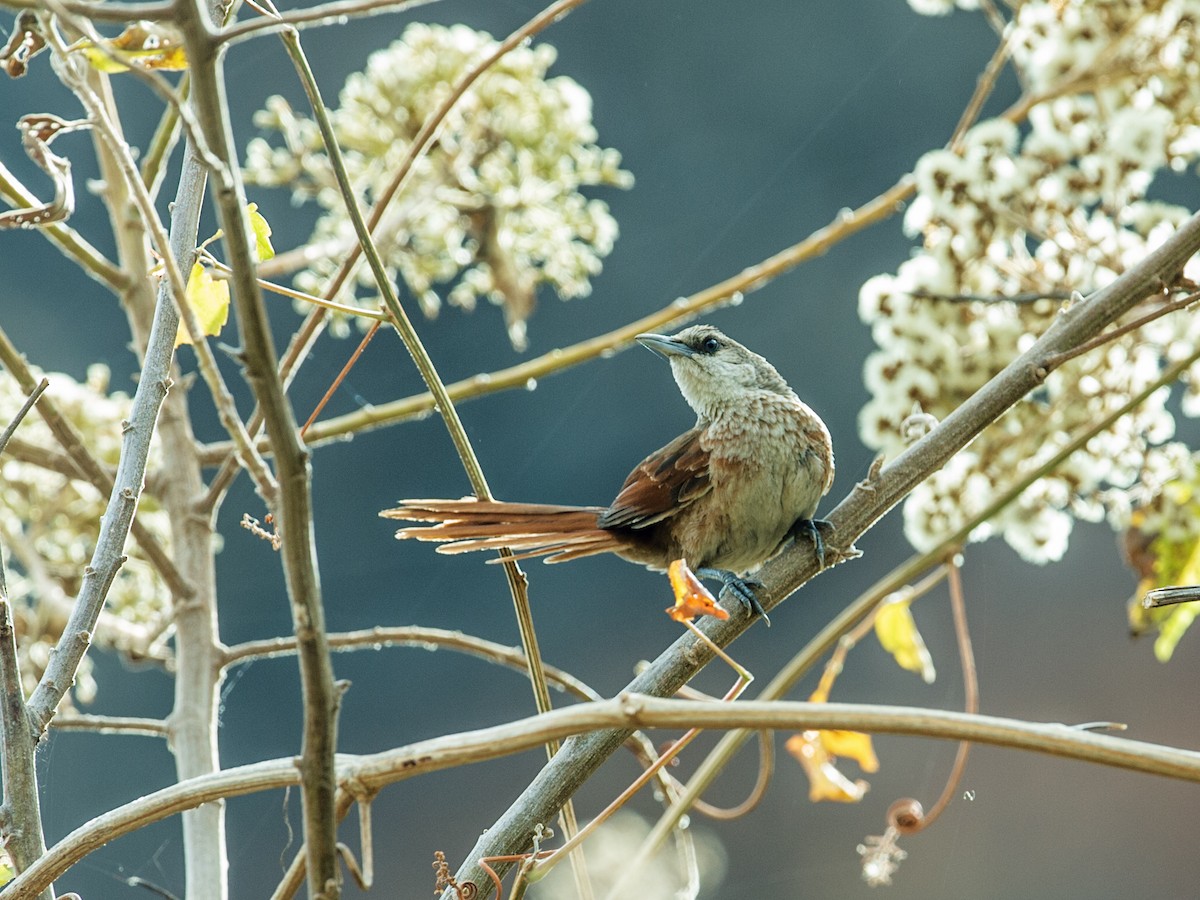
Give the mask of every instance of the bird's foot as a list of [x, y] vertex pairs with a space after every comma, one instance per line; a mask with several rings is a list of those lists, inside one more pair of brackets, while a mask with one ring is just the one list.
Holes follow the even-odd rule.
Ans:
[[729, 592], [751, 613], [760, 616], [769, 628], [770, 620], [755, 594], [754, 589], [764, 586], [762, 582], [751, 578], [742, 578], [727, 570], [711, 568], [699, 568], [694, 573], [700, 577], [720, 580], [722, 584], [719, 594], [722, 598]]
[[798, 519], [789, 530], [793, 539], [798, 541], [802, 537], [812, 542], [820, 570], [825, 569], [826, 551], [825, 534], [831, 534], [834, 530], [833, 524], [825, 519]]

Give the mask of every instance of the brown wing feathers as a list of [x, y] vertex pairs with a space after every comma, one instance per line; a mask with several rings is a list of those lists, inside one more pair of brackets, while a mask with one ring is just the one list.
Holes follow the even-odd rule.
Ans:
[[621, 491], [608, 509], [600, 516], [599, 525], [610, 528], [627, 527], [638, 529], [652, 525], [675, 514], [711, 489], [709, 470], [710, 453], [701, 446], [700, 429], [692, 428], [647, 458], [635, 468], [626, 480]]
[[460, 500], [406, 500], [400, 507], [382, 512], [383, 517], [410, 521], [436, 523], [425, 527], [404, 528], [397, 532], [397, 537], [439, 542], [438, 552], [452, 554], [480, 550], [508, 548], [511, 560], [547, 555], [546, 562], [557, 562], [614, 550], [618, 545], [617, 539], [596, 524], [601, 508], [484, 501], [467, 498]]

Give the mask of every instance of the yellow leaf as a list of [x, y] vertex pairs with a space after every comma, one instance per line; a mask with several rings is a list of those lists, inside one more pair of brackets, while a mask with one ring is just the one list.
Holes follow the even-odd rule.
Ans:
[[899, 592], [883, 602], [877, 613], [874, 624], [875, 631], [882, 647], [891, 654], [902, 668], [920, 674], [926, 683], [933, 683], [936, 675], [931, 656], [917, 628], [910, 609], [912, 597], [905, 592]]
[[249, 203], [247, 207], [251, 225], [255, 238], [255, 249], [258, 261], [262, 263], [275, 257], [275, 252], [269, 239], [272, 233], [272, 229], [263, 215], [259, 213], [256, 203]]
[[[219, 334], [227, 320], [230, 298], [228, 282], [215, 280], [212, 276], [199, 262], [193, 266], [186, 288], [186, 301], [197, 317], [203, 334], [215, 336]], [[177, 335], [175, 347], [191, 343], [190, 337], [181, 322]]]
[[141, 21], [133, 23], [115, 38], [98, 43], [88, 40], [80, 40], [71, 49], [81, 52], [91, 65], [99, 71], [112, 74], [125, 71], [132, 65], [147, 69], [176, 71], [187, 69], [186, 53], [180, 35], [170, 26], [161, 23]]

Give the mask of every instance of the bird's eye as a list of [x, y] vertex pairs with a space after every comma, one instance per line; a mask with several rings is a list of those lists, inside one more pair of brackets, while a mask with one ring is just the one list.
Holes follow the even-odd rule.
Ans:
[[715, 353], [721, 346], [720, 341], [715, 337], [710, 336], [701, 342], [700, 349], [704, 352], [710, 354]]

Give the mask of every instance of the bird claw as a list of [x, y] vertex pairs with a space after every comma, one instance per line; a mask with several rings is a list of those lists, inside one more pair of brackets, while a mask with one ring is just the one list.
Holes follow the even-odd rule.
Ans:
[[812, 542], [820, 570], [825, 569], [826, 545], [822, 532], [831, 533], [835, 530], [832, 523], [825, 519], [798, 519], [793, 525], [790, 531], [793, 540], [799, 540], [802, 536]]
[[694, 571], [697, 576], [719, 580], [723, 583], [718, 595], [722, 598], [729, 592], [751, 614], [760, 616], [769, 628], [770, 620], [754, 592], [754, 588], [760, 588], [764, 586], [763, 582], [756, 579], [739, 577], [727, 570], [708, 568], [701, 568]]

